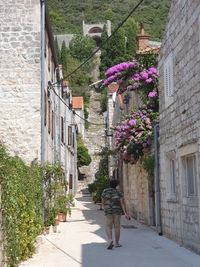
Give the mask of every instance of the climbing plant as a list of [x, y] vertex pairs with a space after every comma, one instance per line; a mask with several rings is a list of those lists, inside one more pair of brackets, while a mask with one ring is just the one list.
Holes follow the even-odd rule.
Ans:
[[0, 144], [0, 173], [1, 195], [1, 206], [3, 222], [4, 249], [6, 256], [7, 265], [11, 267], [18, 266], [18, 263], [25, 260], [33, 254], [35, 250], [35, 243], [37, 235], [41, 233], [42, 227], [42, 183], [41, 170], [39, 166], [26, 166], [22, 160], [18, 157], [12, 157], [7, 154], [5, 148]]

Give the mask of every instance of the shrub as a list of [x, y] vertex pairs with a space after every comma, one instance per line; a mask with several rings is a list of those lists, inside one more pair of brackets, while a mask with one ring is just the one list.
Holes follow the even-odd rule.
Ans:
[[10, 157], [6, 152], [3, 146], [0, 144], [0, 177], [2, 200], [1, 198], [2, 206], [3, 227], [4, 241], [4, 248], [8, 266], [17, 266], [19, 262], [25, 260], [33, 254], [35, 250], [35, 243], [37, 235], [41, 233], [42, 227], [42, 182], [41, 171], [38, 166], [26, 166], [20, 158], [16, 157]]

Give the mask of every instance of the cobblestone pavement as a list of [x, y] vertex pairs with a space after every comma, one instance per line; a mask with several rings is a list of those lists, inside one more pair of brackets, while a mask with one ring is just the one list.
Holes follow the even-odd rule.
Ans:
[[164, 237], [159, 236], [152, 230], [145, 226], [141, 225], [133, 220], [129, 221], [122, 220], [122, 228], [121, 241], [123, 247], [110, 250], [106, 250], [106, 241], [103, 227], [104, 221], [103, 211], [100, 211], [98, 206], [93, 204], [89, 196], [79, 196], [76, 200], [76, 205], [73, 209], [72, 214], [68, 221], [59, 225], [57, 233], [53, 233], [41, 237], [42, 241], [39, 247], [38, 252], [33, 258], [26, 262], [21, 264], [20, 267], [107, 267], [191, 267], [200, 267], [200, 256], [180, 246]]

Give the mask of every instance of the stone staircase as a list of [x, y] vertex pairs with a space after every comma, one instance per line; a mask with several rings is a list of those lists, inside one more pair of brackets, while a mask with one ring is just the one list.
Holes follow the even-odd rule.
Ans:
[[85, 178], [86, 177], [83, 181], [79, 181], [78, 186], [78, 191], [79, 193], [82, 189], [87, 188], [87, 185], [95, 180], [95, 174], [97, 173], [99, 164], [100, 158], [97, 154], [101, 151], [101, 147], [105, 145], [105, 134], [104, 119], [102, 114], [100, 114], [100, 98], [101, 94], [96, 92], [93, 90], [91, 91], [90, 104], [88, 121], [93, 123], [95, 124], [90, 124], [88, 129], [85, 133], [84, 142], [89, 151], [90, 157], [91, 155], [92, 160], [91, 164], [88, 166], [84, 166], [80, 168], [81, 173], [85, 174]]

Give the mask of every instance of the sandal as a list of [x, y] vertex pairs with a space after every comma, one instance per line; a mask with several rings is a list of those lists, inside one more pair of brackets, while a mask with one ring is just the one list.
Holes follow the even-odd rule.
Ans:
[[115, 247], [118, 248], [123, 246], [120, 244], [116, 244]]
[[112, 240], [107, 248], [107, 249], [111, 249], [110, 250], [114, 247], [113, 242]]

